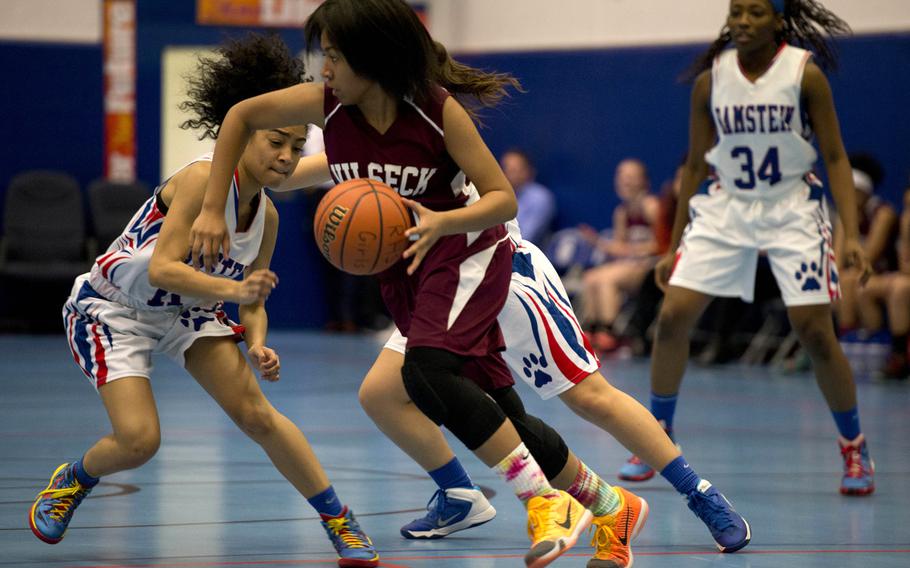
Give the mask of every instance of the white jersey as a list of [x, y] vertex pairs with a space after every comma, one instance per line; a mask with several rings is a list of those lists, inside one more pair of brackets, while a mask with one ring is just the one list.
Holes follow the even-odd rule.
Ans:
[[[202, 299], [183, 296], [152, 286], [148, 278], [148, 267], [167, 211], [159, 196], [171, 175], [155, 191], [132, 218], [123, 232], [95, 262], [92, 268], [89, 280], [92, 288], [106, 298], [130, 307], [147, 310], [175, 309], [205, 303]], [[236, 169], [231, 184], [231, 191], [225, 207], [225, 218], [230, 236], [230, 259], [220, 254], [213, 275], [234, 279], [242, 278], [245, 268], [258, 257], [265, 226], [266, 196], [261, 189], [252, 202], [258, 205], [246, 231], [237, 231], [237, 213], [239, 206], [239, 185]], [[178, 172], [199, 161], [211, 161], [212, 153], [206, 153], [181, 168]]]
[[778, 199], [805, 187], [804, 177], [811, 172], [817, 154], [811, 143], [811, 129], [800, 103], [802, 77], [811, 52], [784, 44], [778, 52], [767, 71], [753, 83], [742, 72], [735, 49], [725, 50], [715, 60], [712, 68], [711, 109], [718, 137], [717, 144], [705, 154], [706, 161], [713, 166], [723, 189], [745, 199]]

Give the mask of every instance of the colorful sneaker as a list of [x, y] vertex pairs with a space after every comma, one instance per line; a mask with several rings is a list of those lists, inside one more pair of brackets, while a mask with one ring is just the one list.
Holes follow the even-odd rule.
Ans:
[[76, 479], [70, 463], [64, 463], [58, 467], [52, 475], [48, 487], [39, 493], [30, 511], [29, 522], [31, 530], [37, 538], [49, 544], [56, 544], [62, 540], [75, 510], [86, 496], [90, 493], [91, 489], [82, 486]]
[[874, 463], [870, 458], [864, 435], [860, 434], [855, 440], [849, 441], [840, 436], [839, 440], [840, 450], [844, 460], [844, 472], [839, 493], [846, 495], [868, 495], [874, 492]]
[[335, 517], [321, 515], [323, 525], [339, 557], [338, 562], [339, 567], [375, 567], [379, 565], [379, 556], [369, 538], [361, 529], [351, 510], [346, 505], [341, 514]]
[[632, 455], [626, 463], [619, 470], [618, 478], [626, 481], [641, 482], [651, 479], [655, 474], [655, 470], [640, 460], [639, 456]]
[[[618, 478], [625, 481], [640, 482], [651, 479], [655, 474], [655, 470], [645, 463], [636, 455], [632, 455], [626, 463], [619, 470]], [[675, 443], [672, 433], [667, 429], [664, 421], [660, 419], [659, 424], [663, 427], [664, 431], [670, 439], [676, 446], [679, 450], [679, 445]]]
[[415, 520], [402, 527], [400, 532], [403, 537], [410, 539], [439, 539], [455, 532], [481, 525], [493, 519], [496, 515], [496, 511], [483, 494], [478, 486], [471, 488], [453, 488], [445, 490], [437, 490], [427, 505], [427, 514], [423, 517]]
[[745, 547], [751, 540], [751, 530], [747, 521], [737, 513], [730, 502], [705, 479], [700, 479], [696, 489], [687, 494], [688, 507], [703, 521], [710, 531], [720, 552], [731, 553]]
[[647, 519], [649, 510], [647, 501], [620, 487], [613, 487], [620, 498], [620, 507], [615, 513], [594, 518], [592, 526], [594, 532], [591, 543], [595, 548], [595, 555], [587, 562], [587, 568], [627, 568], [632, 566], [634, 557], [630, 545], [632, 540], [639, 534]]
[[541, 568], [548, 565], [576, 543], [582, 532], [590, 526], [593, 515], [569, 494], [563, 491], [558, 491], [558, 496], [550, 498], [538, 496], [531, 499], [527, 504], [528, 518], [528, 534], [532, 542], [531, 548], [525, 556], [525, 564], [530, 568]]

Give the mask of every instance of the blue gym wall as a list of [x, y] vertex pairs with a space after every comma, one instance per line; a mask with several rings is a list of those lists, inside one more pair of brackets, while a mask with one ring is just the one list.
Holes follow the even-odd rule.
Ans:
[[[557, 191], [560, 225], [584, 222], [600, 227], [608, 226], [616, 199], [612, 189], [613, 168], [622, 157], [637, 156], [649, 165], [655, 187], [670, 176], [685, 149], [689, 87], [676, 79], [704, 46], [678, 46], [529, 53], [474, 54], [460, 58], [469, 64], [512, 73], [521, 79], [528, 93], [515, 95], [501, 107], [485, 112], [482, 134], [495, 154], [515, 144], [527, 149], [537, 160], [540, 180]], [[5, 152], [0, 153], [0, 194], [18, 171], [35, 168], [61, 169], [72, 173], [84, 187], [102, 173], [102, 86], [100, 46], [0, 43], [0, 67], [9, 71], [1, 91], [4, 111]], [[897, 204], [910, 172], [910, 120], [906, 108], [910, 82], [910, 34], [854, 37], [840, 42], [841, 70], [830, 76], [847, 149], [870, 151], [881, 159], [888, 173], [881, 193]], [[222, 29], [195, 26], [193, 2], [138, 3], [137, 60], [138, 173], [152, 187], [159, 178], [161, 53], [165, 46], [217, 44], [226, 34]], [[312, 200], [299, 195], [276, 203], [282, 216], [278, 247], [274, 263], [282, 282], [269, 302], [271, 321], [275, 327], [318, 327], [323, 321], [321, 270], [324, 263], [312, 243], [310, 227]], [[282, 30], [282, 36], [295, 51], [303, 45], [298, 31]], [[230, 29], [232, 36], [244, 30]]]

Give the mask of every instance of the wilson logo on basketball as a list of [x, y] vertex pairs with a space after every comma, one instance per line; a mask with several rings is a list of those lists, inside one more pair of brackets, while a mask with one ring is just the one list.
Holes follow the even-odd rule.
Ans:
[[322, 230], [321, 245], [321, 252], [326, 259], [331, 259], [330, 245], [336, 238], [337, 229], [348, 212], [348, 208], [339, 205], [335, 205], [329, 214]]

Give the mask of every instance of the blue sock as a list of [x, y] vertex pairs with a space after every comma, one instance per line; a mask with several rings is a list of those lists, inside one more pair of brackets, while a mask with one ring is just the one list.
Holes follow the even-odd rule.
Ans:
[[93, 477], [86, 472], [82, 464], [83, 458], [81, 458], [72, 464], [73, 474], [76, 479], [83, 487], [88, 488], [94, 487], [100, 480], [101, 478]]
[[449, 462], [441, 467], [429, 472], [428, 472], [431, 477], [436, 483], [440, 489], [444, 490], [452, 488], [473, 488], [473, 482], [456, 457]]
[[309, 502], [319, 514], [334, 517], [338, 516], [343, 512], [343, 507], [335, 492], [334, 488], [330, 485], [326, 490], [314, 496], [307, 499]]
[[658, 421], [662, 420], [668, 432], [672, 432], [672, 424], [678, 395], [666, 396], [658, 395], [652, 392], [650, 396], [651, 406], [651, 412]]
[[683, 456], [679, 456], [668, 464], [660, 473], [667, 481], [671, 483], [680, 494], [686, 495], [695, 490], [700, 479], [699, 477], [690, 466]]
[[844, 438], [849, 441], [854, 440], [861, 432], [857, 406], [852, 409], [844, 412], [838, 412], [832, 411], [832, 415], [835, 421], [840, 434]]

